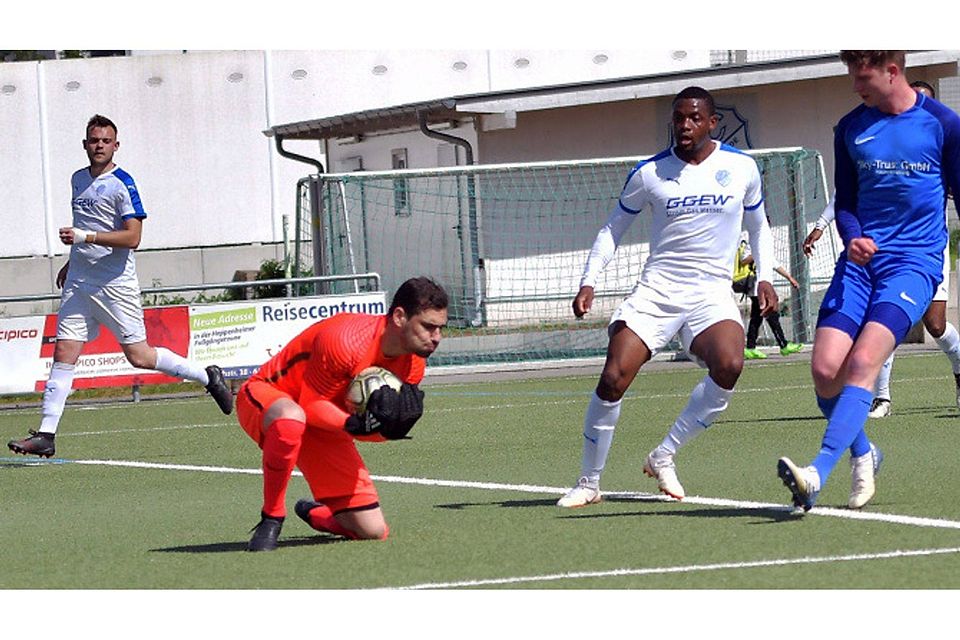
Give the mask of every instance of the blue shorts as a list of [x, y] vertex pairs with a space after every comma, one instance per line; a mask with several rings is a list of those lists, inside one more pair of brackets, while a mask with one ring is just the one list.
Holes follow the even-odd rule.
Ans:
[[817, 326], [833, 327], [845, 331], [855, 340], [867, 322], [876, 321], [890, 329], [899, 345], [910, 329], [924, 315], [942, 278], [942, 265], [933, 259], [878, 254], [864, 267], [847, 260], [845, 254], [838, 260], [833, 279], [821, 304]]

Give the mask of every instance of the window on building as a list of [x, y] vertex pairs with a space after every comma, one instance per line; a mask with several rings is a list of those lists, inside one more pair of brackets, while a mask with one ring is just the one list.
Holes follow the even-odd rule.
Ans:
[[[394, 194], [395, 214], [398, 216], [407, 216], [411, 215], [411, 210], [408, 183], [406, 178], [395, 178], [393, 184]], [[407, 157], [407, 150], [405, 149], [395, 149], [391, 151], [393, 169], [404, 169], [408, 168]]]

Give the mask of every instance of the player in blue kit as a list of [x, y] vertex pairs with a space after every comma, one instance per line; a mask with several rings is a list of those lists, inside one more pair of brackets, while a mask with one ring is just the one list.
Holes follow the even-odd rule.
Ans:
[[[955, 326], [947, 320], [947, 302], [949, 298], [950, 280], [949, 247], [944, 246], [944, 259], [943, 278], [934, 295], [933, 300], [923, 317], [923, 323], [927, 331], [950, 361], [954, 377], [956, 403], [960, 407], [960, 334]], [[869, 414], [869, 418], [883, 418], [892, 414], [890, 383], [894, 353], [884, 362], [877, 379], [875, 395]], [[805, 254], [810, 257], [814, 245], [822, 235], [823, 230], [833, 222], [835, 216], [832, 196], [830, 202], [816, 222], [815, 227], [803, 242], [803, 249]], [[930, 84], [920, 80], [909, 83], [913, 89], [929, 98], [936, 98], [935, 91]]]
[[55, 282], [63, 290], [59, 312], [53, 362], [43, 396], [40, 427], [22, 439], [8, 442], [8, 448], [16, 453], [50, 457], [55, 454], [55, 435], [72, 387], [76, 366], [85, 343], [97, 337], [101, 324], [114, 334], [130, 364], [138, 368], [158, 370], [173, 377], [190, 379], [204, 385], [225, 415], [233, 411], [233, 396], [219, 367], [212, 365], [205, 368], [163, 347], [152, 347], [147, 341], [133, 251], [140, 243], [143, 220], [147, 217], [133, 178], [112, 162], [119, 145], [116, 125], [103, 115], [95, 115], [88, 122], [83, 144], [90, 164], [72, 175], [72, 226], [59, 229], [60, 241], [71, 247], [69, 261], [60, 269]]
[[784, 456], [778, 462], [778, 474], [792, 494], [794, 506], [809, 511], [844, 451], [851, 449], [852, 487], [848, 505], [853, 508], [863, 507], [875, 494], [875, 476], [884, 457], [863, 431], [873, 397], [874, 385], [881, 366], [928, 307], [942, 277], [943, 253], [947, 238], [944, 210], [948, 187], [956, 195], [960, 186], [960, 117], [945, 106], [914, 91], [904, 74], [905, 52], [846, 50], [840, 56], [863, 103], [842, 118], [835, 129], [836, 226], [846, 247], [820, 309], [812, 358], [812, 373], [819, 406], [828, 422], [819, 453], [808, 467], [800, 467]]

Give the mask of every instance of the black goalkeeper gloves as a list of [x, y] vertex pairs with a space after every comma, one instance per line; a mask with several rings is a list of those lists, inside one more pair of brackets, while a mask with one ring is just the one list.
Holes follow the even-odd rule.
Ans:
[[404, 383], [399, 392], [387, 386], [382, 386], [371, 394], [364, 413], [351, 415], [345, 423], [345, 429], [353, 435], [365, 435], [378, 432], [389, 440], [404, 439], [422, 414], [424, 393], [414, 384]]

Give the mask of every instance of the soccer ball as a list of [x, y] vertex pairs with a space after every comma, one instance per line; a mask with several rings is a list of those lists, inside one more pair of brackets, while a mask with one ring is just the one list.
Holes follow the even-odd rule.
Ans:
[[399, 392], [402, 384], [400, 379], [390, 371], [381, 367], [370, 367], [360, 372], [351, 382], [348, 388], [346, 400], [348, 407], [353, 413], [362, 414], [366, 411], [366, 406], [371, 394], [383, 385], [387, 385]]

